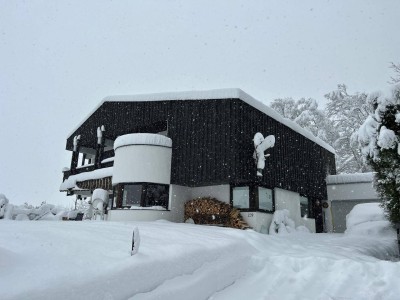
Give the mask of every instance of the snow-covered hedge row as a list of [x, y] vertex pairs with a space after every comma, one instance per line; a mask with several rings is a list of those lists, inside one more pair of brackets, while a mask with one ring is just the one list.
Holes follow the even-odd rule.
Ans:
[[17, 220], [62, 220], [64, 216], [70, 219], [74, 219], [80, 211], [74, 210], [69, 210], [64, 207], [56, 206], [52, 204], [42, 203], [40, 206], [34, 207], [28, 204], [20, 205], [16, 205], [10, 204], [8, 199], [4, 194], [0, 194], [0, 219]]

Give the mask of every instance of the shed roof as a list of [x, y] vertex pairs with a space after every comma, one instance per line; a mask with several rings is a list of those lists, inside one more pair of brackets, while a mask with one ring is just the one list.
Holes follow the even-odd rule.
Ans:
[[370, 172], [366, 173], [360, 173], [346, 174], [332, 175], [328, 175], [326, 179], [327, 184], [330, 185], [340, 184], [355, 183], [372, 182], [374, 178], [374, 174], [373, 172]]
[[335, 153], [334, 149], [328, 144], [319, 138], [314, 136], [311, 132], [301, 127], [296, 123], [282, 116], [274, 110], [258, 100], [257, 100], [238, 88], [229, 88], [227, 89], [220, 89], [197, 91], [170, 92], [164, 93], [141, 94], [133, 95], [126, 95], [106, 96], [95, 108], [70, 134], [69, 137], [105, 102], [138, 102], [155, 101], [192, 100], [206, 100], [229, 99], [239, 99], [269, 116], [270, 117], [283, 124], [324, 148], [333, 153]]

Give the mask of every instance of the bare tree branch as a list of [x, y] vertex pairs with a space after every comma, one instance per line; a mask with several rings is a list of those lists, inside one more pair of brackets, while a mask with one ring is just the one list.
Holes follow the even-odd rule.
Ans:
[[389, 67], [396, 73], [395, 76], [396, 77], [391, 77], [391, 80], [388, 82], [393, 84], [395, 83], [399, 83], [400, 81], [400, 63], [396, 64], [392, 62], [391, 61], [391, 65]]

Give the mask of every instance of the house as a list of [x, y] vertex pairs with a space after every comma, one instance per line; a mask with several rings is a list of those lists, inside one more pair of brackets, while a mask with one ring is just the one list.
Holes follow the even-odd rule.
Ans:
[[341, 174], [337, 175], [328, 175], [326, 180], [327, 184], [327, 191], [328, 197], [326, 203], [323, 203], [323, 211], [325, 227], [325, 231], [330, 232], [343, 233], [346, 229], [346, 217], [355, 205], [363, 203], [380, 202], [381, 201], [373, 185], [374, 175], [371, 171], [367, 173]]
[[[322, 232], [322, 214], [321, 201], [327, 199], [327, 193], [325, 179], [327, 174], [335, 174], [334, 150], [328, 145], [291, 121], [282, 117], [272, 109], [258, 101], [239, 89], [222, 89], [216, 90], [106, 97], [83, 122], [72, 131], [66, 142], [66, 149], [72, 152], [71, 167], [65, 170], [60, 190], [81, 197], [90, 196], [94, 189], [101, 188], [109, 191], [110, 201], [107, 220], [149, 220], [164, 219], [176, 222], [184, 222], [184, 202], [199, 197], [214, 197], [240, 209], [244, 219], [257, 231], [266, 232], [271, 222], [273, 212], [278, 209], [288, 209], [296, 225], [304, 225], [314, 231]], [[261, 158], [264, 169], [257, 169], [254, 139], [257, 133], [270, 137], [268, 141], [274, 143]]]

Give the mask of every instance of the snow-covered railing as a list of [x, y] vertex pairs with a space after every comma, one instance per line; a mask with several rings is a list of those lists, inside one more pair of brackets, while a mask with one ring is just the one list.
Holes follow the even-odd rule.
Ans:
[[111, 177], [113, 173], [113, 167], [110, 167], [106, 168], [98, 169], [91, 171], [69, 176], [60, 186], [60, 191], [66, 191], [70, 189], [77, 188], [77, 187], [76, 183], [82, 181], [95, 179], [99, 179], [107, 177]]

